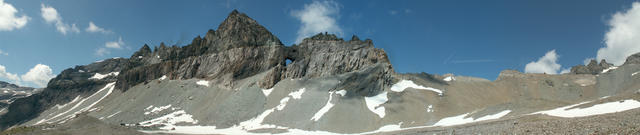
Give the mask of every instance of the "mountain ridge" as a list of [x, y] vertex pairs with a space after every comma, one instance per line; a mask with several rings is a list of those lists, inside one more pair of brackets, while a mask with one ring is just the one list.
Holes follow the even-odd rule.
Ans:
[[382, 132], [384, 127], [397, 126], [397, 130], [408, 127], [435, 126], [451, 118], [489, 119], [484, 116], [510, 117], [530, 114], [543, 110], [574, 103], [639, 99], [632, 94], [640, 86], [636, 83], [639, 79], [635, 74], [640, 68], [636, 55], [627, 59], [628, 63], [616, 67], [603, 61], [599, 64], [594, 60], [590, 64], [575, 66], [571, 73], [556, 75], [523, 73], [515, 70], [504, 70], [494, 81], [450, 74], [442, 75], [422, 73], [396, 73], [385, 51], [374, 46], [371, 39], [361, 40], [355, 35], [348, 41], [326, 32], [303, 39], [300, 43], [289, 46], [283, 45], [277, 37], [245, 14], [234, 9], [216, 30], [209, 30], [204, 37], [196, 36], [190, 44], [182, 46], [168, 46], [163, 43], [153, 49], [146, 44], [128, 58], [115, 58], [67, 69], [50, 81], [44, 91], [19, 100], [10, 105], [8, 113], [0, 115], [0, 129], [4, 130], [15, 126], [49, 126], [68, 122], [77, 123], [74, 119], [88, 117], [98, 118], [99, 122], [152, 133], [183, 133], [190, 128], [201, 128], [214, 134], [219, 130], [236, 131], [240, 134], [249, 134], [256, 130], [268, 133], [303, 130], [353, 134]]

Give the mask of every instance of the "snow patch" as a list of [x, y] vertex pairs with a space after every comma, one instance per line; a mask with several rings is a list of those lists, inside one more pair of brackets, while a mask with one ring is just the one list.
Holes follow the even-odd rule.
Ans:
[[445, 81], [454, 81], [455, 79], [453, 76], [449, 76], [443, 79]]
[[274, 88], [273, 87], [269, 89], [262, 89], [262, 91], [265, 96], [265, 97], [269, 97], [267, 96], [272, 92]]
[[383, 104], [388, 101], [387, 94], [386, 90], [385, 92], [379, 93], [378, 95], [370, 97], [363, 97], [365, 98], [365, 102], [367, 106], [368, 109], [372, 112], [376, 114], [381, 118], [383, 118], [385, 115], [385, 110], [384, 106], [380, 106]]
[[340, 90], [334, 93], [338, 94], [342, 96], [345, 96], [347, 92], [346, 90]]
[[173, 126], [178, 123], [188, 123], [197, 124], [198, 120], [196, 120], [192, 118], [193, 116], [187, 113], [183, 110], [179, 110], [168, 114], [151, 120], [140, 122], [141, 125], [144, 126], [158, 125], [161, 124], [166, 125], [162, 128], [169, 128], [169, 130]]
[[463, 124], [470, 123], [487, 120], [497, 119], [502, 117], [506, 115], [512, 111], [510, 110], [505, 110], [498, 113], [490, 115], [488, 115], [475, 119], [466, 116], [470, 114], [468, 113], [456, 116], [455, 116], [444, 118], [440, 120], [432, 126], [448, 126], [459, 125]]
[[434, 112], [433, 107], [433, 105], [428, 105], [427, 108], [427, 112]]
[[544, 114], [552, 116], [561, 117], [571, 118], [576, 117], [582, 117], [603, 114], [612, 113], [624, 111], [632, 109], [639, 108], [640, 106], [640, 102], [630, 99], [625, 100], [610, 102], [594, 105], [590, 107], [584, 108], [573, 108], [573, 107], [588, 103], [590, 102], [584, 102], [576, 104], [549, 110], [532, 113], [533, 114]]
[[290, 93], [289, 95], [293, 98], [296, 99], [300, 99], [303, 93], [305, 92], [306, 88], [302, 88], [298, 90], [298, 91]]
[[603, 70], [602, 73], [606, 73], [611, 70], [617, 69], [619, 67], [614, 66], [612, 66], [608, 68]]
[[391, 90], [395, 92], [401, 92], [405, 90], [406, 88], [410, 88], [426, 90], [432, 91], [438, 93], [438, 95], [442, 96], [443, 91], [441, 90], [430, 87], [426, 87], [419, 85], [415, 84], [413, 81], [409, 80], [401, 80], [401, 81], [395, 84], [391, 87]]
[[163, 75], [163, 76], [158, 79], [160, 80], [164, 80], [168, 77], [165, 75]]
[[96, 79], [98, 80], [103, 79], [109, 76], [118, 76], [119, 74], [119, 72], [110, 72], [112, 73], [104, 74], [96, 73], [91, 77], [88, 79]]
[[631, 76], [635, 76], [636, 74], [640, 73], [640, 71], [636, 72], [635, 72], [631, 74]]
[[198, 85], [200, 85], [204, 86], [209, 87], [209, 81], [203, 80], [201, 80], [195, 83]]

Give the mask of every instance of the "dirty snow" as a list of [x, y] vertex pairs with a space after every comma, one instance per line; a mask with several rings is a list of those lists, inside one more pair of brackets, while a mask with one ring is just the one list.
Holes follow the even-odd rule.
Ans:
[[452, 81], [456, 79], [452, 76], [449, 76], [443, 79], [445, 81]]
[[505, 110], [496, 114], [488, 115], [475, 119], [474, 119], [471, 117], [466, 117], [470, 114], [468, 113], [466, 113], [461, 115], [444, 118], [440, 120], [432, 126], [448, 126], [459, 125], [463, 124], [470, 123], [487, 120], [497, 119], [502, 117], [506, 115], [512, 111], [510, 110]]
[[209, 81], [203, 80], [201, 80], [195, 83], [198, 85], [200, 85], [204, 86], [209, 87]]
[[336, 92], [338, 94], [342, 96], [345, 96], [347, 92], [346, 90], [340, 90]]
[[284, 108], [289, 100], [292, 98], [296, 99], [300, 99], [302, 94], [303, 92], [304, 94], [305, 88], [302, 88], [297, 91], [292, 92], [288, 94], [288, 96], [280, 100], [280, 104], [276, 106], [276, 109], [279, 110], [285, 109]]
[[293, 98], [296, 99], [300, 99], [303, 93], [305, 92], [306, 88], [302, 88], [298, 90], [298, 91], [290, 93], [289, 95]]
[[638, 108], [640, 107], [640, 102], [630, 99], [625, 100], [610, 102], [594, 105], [590, 107], [584, 108], [573, 108], [573, 107], [588, 103], [590, 102], [584, 102], [555, 109], [543, 111], [532, 113], [533, 114], [544, 114], [552, 116], [572, 118], [573, 117], [582, 117], [602, 114], [619, 112], [628, 110]]
[[608, 68], [603, 70], [602, 73], [606, 73], [611, 70], [617, 69], [619, 67], [614, 66], [612, 66]]
[[193, 116], [187, 113], [183, 110], [179, 110], [177, 111], [176, 111], [160, 117], [146, 121], [140, 122], [141, 125], [146, 126], [156, 125], [160, 124], [164, 124], [166, 126], [164, 127], [170, 128], [176, 124], [179, 123], [188, 123], [197, 124], [198, 120], [196, 120], [192, 118]]
[[395, 92], [401, 92], [405, 90], [406, 88], [410, 88], [426, 90], [432, 91], [438, 93], [438, 95], [442, 95], [442, 90], [437, 89], [430, 87], [426, 87], [419, 85], [415, 84], [413, 81], [409, 80], [401, 80], [401, 81], [395, 84], [391, 87], [391, 90]]
[[163, 76], [158, 79], [160, 80], [164, 80], [168, 77], [165, 75], [163, 75]]
[[342, 91], [333, 91], [329, 92], [329, 99], [328, 99], [326, 104], [317, 112], [314, 115], [310, 120], [317, 121], [327, 112], [335, 105], [332, 103], [331, 103], [334, 92], [335, 93], [339, 95], [344, 96], [344, 94], [338, 94], [338, 92], [347, 92], [344, 90], [340, 90]]
[[267, 96], [272, 92], [274, 88], [273, 87], [269, 89], [262, 89], [262, 91], [265, 96], [265, 97], [269, 97]]
[[[156, 114], [164, 110], [171, 108], [172, 105], [171, 104], [167, 105], [158, 107], [155, 107], [149, 111], [145, 112], [144, 111], [144, 115], [148, 115], [152, 113], [155, 114]], [[172, 110], [175, 110], [175, 108], [172, 108]], [[150, 109], [146, 109], [144, 110], [148, 110]], [[148, 107], [149, 108], [152, 106]]]
[[115, 113], [107, 116], [105, 117], [101, 117], [99, 118], [100, 120], [113, 117], [114, 116], [120, 113], [122, 111], [119, 111]]
[[119, 72], [110, 72], [112, 73], [104, 74], [96, 73], [91, 77], [88, 79], [96, 79], [98, 80], [103, 79], [109, 76], [115, 76], [119, 75]]
[[81, 99], [80, 96], [78, 96], [71, 101], [63, 105], [56, 105], [56, 107], [58, 110], [63, 108], [70, 104], [72, 104], [76, 102], [80, 99]]
[[386, 90], [385, 92], [379, 93], [378, 95], [370, 97], [363, 97], [365, 98], [365, 102], [367, 106], [368, 109], [372, 112], [376, 114], [381, 118], [383, 118], [385, 115], [385, 110], [384, 106], [380, 106], [383, 104], [388, 101], [387, 94]]

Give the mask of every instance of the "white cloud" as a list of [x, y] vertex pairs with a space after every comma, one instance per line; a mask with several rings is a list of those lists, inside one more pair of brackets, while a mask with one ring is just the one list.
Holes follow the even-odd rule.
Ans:
[[4, 55], [7, 56], [10, 55], [6, 52], [3, 52], [0, 48], [0, 55]]
[[105, 43], [105, 47], [110, 48], [121, 49], [124, 44], [124, 42], [123, 42], [121, 37], [117, 40], [119, 41], [113, 41], [107, 42]]
[[42, 4], [41, 5], [41, 14], [43, 19], [48, 23], [54, 23], [56, 27], [57, 31], [65, 35], [69, 32], [72, 32], [79, 33], [80, 31], [76, 24], [70, 24], [72, 25], [67, 24], [62, 21], [62, 18], [55, 8]]
[[11, 31], [15, 29], [19, 29], [25, 26], [29, 20], [31, 18], [25, 15], [17, 16], [18, 10], [8, 3], [5, 3], [4, 0], [0, 0], [0, 31]]
[[105, 48], [98, 48], [95, 53], [95, 55], [100, 56], [104, 56], [110, 54], [110, 51]]
[[610, 27], [609, 31], [605, 34], [604, 43], [605, 41], [606, 46], [598, 50], [597, 55], [597, 60], [605, 59], [615, 65], [619, 65], [623, 64], [627, 57], [635, 53], [640, 52], [640, 3], [635, 1], [632, 5], [631, 9], [622, 12], [618, 12], [614, 14], [608, 24]]
[[339, 12], [340, 5], [333, 1], [313, 1], [312, 3], [304, 5], [304, 9], [297, 11], [293, 11], [292, 15], [301, 21], [302, 25], [297, 34], [296, 42], [300, 42], [303, 38], [309, 37], [318, 33], [325, 32], [335, 33], [342, 36], [342, 29], [338, 25], [336, 21], [337, 16]]
[[390, 12], [389, 10], [389, 14], [394, 15], [395, 15], [399, 12], [395, 10], [391, 10]]
[[98, 48], [95, 53], [95, 55], [100, 56], [102, 56], [110, 54], [110, 50], [108, 49], [122, 49], [125, 45], [125, 44], [120, 36], [117, 41], [112, 41], [106, 42], [104, 47]]
[[17, 74], [10, 73], [6, 71], [6, 67], [5, 67], [2, 65], [0, 65], [0, 78], [3, 78], [9, 80], [14, 82], [12, 83], [16, 83], [20, 81], [19, 76], [18, 78]]
[[[547, 52], [544, 56], [538, 59], [538, 61], [533, 61], [525, 65], [525, 73], [542, 73], [553, 74], [557, 74], [560, 69], [561, 69], [561, 65], [557, 63], [557, 60], [559, 56], [556, 54], [555, 50], [550, 50], [552, 51]], [[568, 73], [569, 69], [565, 69], [560, 72], [561, 73]]]
[[49, 66], [41, 64], [38, 64], [31, 69], [25, 74], [21, 76], [22, 81], [29, 82], [30, 82], [40, 87], [45, 87], [50, 79], [54, 78], [55, 76], [52, 71], [52, 70]]
[[112, 32], [108, 30], [106, 30], [103, 28], [99, 27], [92, 22], [89, 22], [89, 26], [85, 29], [85, 31], [94, 33], [99, 32], [104, 34], [108, 34]]
[[561, 70], [559, 74], [571, 73], [570, 72], [570, 68], [566, 68], [562, 70]]

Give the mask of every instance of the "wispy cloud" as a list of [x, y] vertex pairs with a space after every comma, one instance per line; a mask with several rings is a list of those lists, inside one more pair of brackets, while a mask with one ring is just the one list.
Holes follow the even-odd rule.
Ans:
[[3, 51], [3, 50], [0, 49], [0, 55], [3, 55], [8, 56], [9, 54], [8, 53]]
[[99, 33], [108, 34], [112, 33], [111, 31], [107, 30], [96, 25], [91, 21], [90, 23], [89, 21], [89, 26], [84, 30], [91, 33]]
[[4, 2], [4, 0], [0, 0], [0, 31], [11, 31], [15, 29], [19, 29], [25, 26], [30, 19], [31, 18], [25, 15], [21, 15], [21, 16], [17, 15], [18, 11], [17, 9], [13, 7], [13, 5]]
[[302, 10], [294, 11], [293, 10], [292, 15], [298, 19], [303, 24], [298, 31], [296, 41], [297, 43], [301, 42], [303, 38], [309, 37], [318, 33], [325, 32], [334, 33], [338, 35], [342, 35], [342, 30], [338, 24], [336, 20], [339, 14], [340, 4], [336, 2], [332, 1], [313, 1], [312, 3], [304, 5], [304, 7]]
[[402, 10], [389, 10], [389, 14], [392, 15], [397, 15], [401, 13], [408, 14], [414, 12], [410, 9], [404, 9]]
[[481, 63], [494, 62], [497, 60], [489, 59], [471, 59], [469, 60], [451, 60], [451, 63], [455, 64], [470, 63]]
[[55, 24], [57, 31], [58, 31], [64, 35], [65, 35], [69, 32], [79, 33], [80, 31], [76, 24], [72, 24], [70, 25], [62, 21], [62, 18], [56, 9], [50, 6], [44, 5], [46, 4], [41, 4], [41, 15], [45, 22], [52, 24]]
[[100, 56], [104, 56], [110, 54], [110, 49], [121, 49], [125, 47], [125, 44], [121, 37], [119, 37], [117, 41], [110, 41], [105, 43], [104, 47], [101, 47], [96, 50], [95, 55]]

